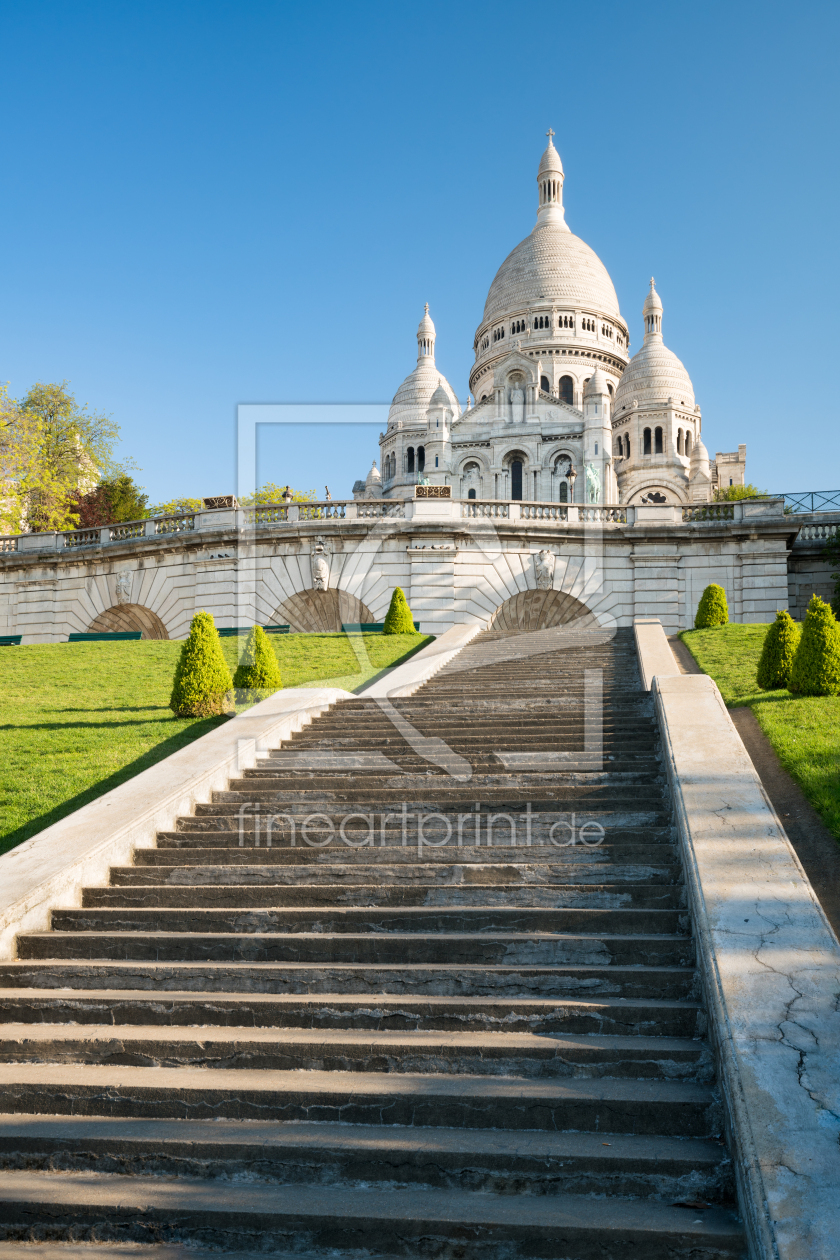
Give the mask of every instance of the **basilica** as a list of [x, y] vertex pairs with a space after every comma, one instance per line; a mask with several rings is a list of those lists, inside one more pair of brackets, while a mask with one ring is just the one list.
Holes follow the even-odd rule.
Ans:
[[454, 498], [617, 504], [706, 502], [720, 489], [745, 483], [745, 446], [711, 460], [701, 437], [701, 415], [687, 370], [662, 339], [663, 305], [652, 279], [643, 305], [644, 341], [631, 358], [629, 333], [610, 276], [593, 250], [567, 227], [563, 203], [564, 170], [550, 133], [538, 170], [538, 210], [535, 228], [505, 259], [493, 280], [476, 335], [469, 389], [475, 403], [462, 408], [451, 385], [435, 366], [435, 328], [427, 306], [417, 332], [418, 364], [398, 388], [390, 408], [386, 432], [380, 435], [381, 459], [354, 487], [354, 498], [406, 498], [418, 483], [449, 487]]

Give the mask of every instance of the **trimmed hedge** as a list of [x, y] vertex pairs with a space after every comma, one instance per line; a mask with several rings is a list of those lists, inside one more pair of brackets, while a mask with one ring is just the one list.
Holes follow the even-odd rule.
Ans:
[[826, 696], [840, 694], [840, 628], [830, 606], [814, 594], [808, 606], [799, 644], [795, 654], [790, 676], [789, 689], [803, 695]]
[[771, 625], [766, 636], [757, 669], [757, 685], [763, 690], [788, 688], [794, 656], [800, 640], [800, 628], [787, 611], [777, 611], [776, 621]]
[[272, 691], [282, 688], [281, 673], [274, 650], [264, 630], [258, 626], [254, 626], [248, 637], [242, 658], [235, 672], [233, 682], [236, 689]]
[[719, 584], [711, 584], [706, 587], [700, 600], [694, 622], [694, 629], [708, 628], [728, 624], [728, 608], [725, 590]]
[[400, 587], [395, 587], [389, 609], [383, 625], [383, 634], [415, 633], [414, 621], [403, 591]]
[[178, 717], [208, 717], [231, 711], [233, 707], [233, 684], [230, 671], [224, 658], [219, 638], [212, 615], [202, 611], [193, 616], [189, 636], [183, 646], [175, 672], [170, 707]]

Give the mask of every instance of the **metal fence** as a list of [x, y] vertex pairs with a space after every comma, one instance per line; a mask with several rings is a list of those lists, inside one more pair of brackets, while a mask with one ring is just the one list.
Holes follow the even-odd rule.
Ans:
[[796, 513], [808, 513], [833, 510], [840, 510], [840, 489], [835, 491], [809, 492], [778, 492], [771, 497], [785, 498], [785, 511]]

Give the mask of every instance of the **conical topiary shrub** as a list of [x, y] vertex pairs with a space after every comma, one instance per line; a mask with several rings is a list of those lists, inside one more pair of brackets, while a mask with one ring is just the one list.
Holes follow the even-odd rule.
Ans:
[[281, 675], [276, 656], [270, 641], [264, 630], [258, 626], [254, 626], [248, 637], [242, 659], [234, 673], [234, 688], [261, 691], [274, 691], [282, 687]]
[[829, 605], [814, 594], [809, 604], [790, 674], [789, 689], [803, 695], [834, 695], [840, 693], [840, 628]]
[[787, 611], [777, 611], [776, 621], [771, 625], [765, 638], [763, 647], [757, 670], [757, 685], [763, 689], [788, 688], [793, 661], [800, 637], [800, 628]]
[[694, 623], [695, 629], [706, 628], [728, 624], [728, 610], [726, 594], [723, 588], [716, 584], [710, 584], [705, 589], [699, 603]]
[[192, 620], [189, 637], [183, 646], [175, 673], [170, 705], [175, 714], [182, 717], [207, 717], [230, 711], [232, 707], [232, 694], [233, 685], [230, 672], [223, 655], [213, 616], [203, 611], [196, 614]]
[[405, 597], [404, 593], [400, 587], [396, 587], [393, 593], [390, 606], [383, 625], [383, 634], [415, 633], [415, 628], [411, 612]]

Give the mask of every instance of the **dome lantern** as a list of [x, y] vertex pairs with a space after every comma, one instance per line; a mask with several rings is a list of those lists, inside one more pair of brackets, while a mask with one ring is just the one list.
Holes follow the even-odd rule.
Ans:
[[436, 336], [435, 326], [429, 314], [429, 304], [426, 302], [424, 315], [419, 324], [417, 333], [418, 351], [418, 363], [426, 359], [432, 366], [434, 363], [434, 351]]
[[662, 331], [662, 319], [663, 307], [660, 297], [656, 291], [654, 277], [650, 279], [650, 290], [643, 305], [643, 315], [645, 331], [645, 341], [649, 336], [656, 337], [661, 341]]
[[538, 170], [538, 209], [537, 224], [553, 223], [569, 231], [565, 222], [562, 194], [564, 175], [563, 166], [552, 139], [554, 132], [550, 127], [547, 133], [548, 145], [542, 156]]

